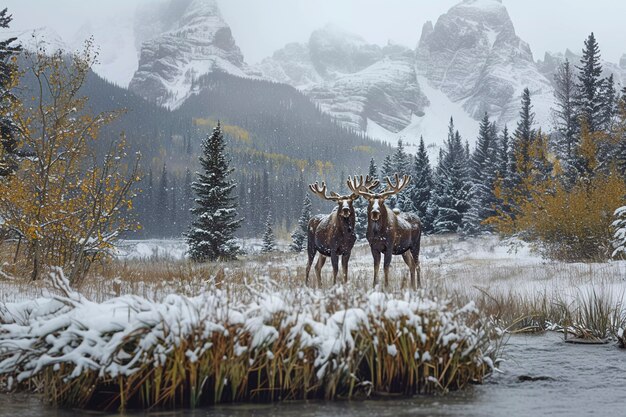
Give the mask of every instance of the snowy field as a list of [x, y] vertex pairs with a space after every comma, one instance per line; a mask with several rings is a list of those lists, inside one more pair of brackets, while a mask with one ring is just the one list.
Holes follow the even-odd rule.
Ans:
[[[619, 304], [626, 294], [626, 261], [618, 261], [599, 263], [566, 263], [544, 259], [521, 242], [503, 241], [494, 236], [467, 238], [453, 236], [428, 236], [423, 239], [420, 257], [422, 268], [422, 286], [428, 291], [440, 297], [459, 296], [469, 300], [486, 293], [490, 296], [513, 296], [525, 299], [542, 296], [569, 302], [593, 290], [609, 295]], [[259, 254], [260, 240], [246, 240], [241, 243], [248, 254], [233, 262], [220, 264], [196, 265], [184, 260], [186, 246], [183, 240], [145, 240], [122, 242], [112, 276], [91, 276], [80, 290], [88, 299], [100, 301], [119, 295], [132, 294], [159, 301], [169, 294], [176, 293], [192, 296], [199, 294], [213, 281], [242, 283], [260, 279], [269, 279], [293, 288], [303, 286], [307, 257], [306, 253], [279, 252], [268, 254]], [[372, 289], [373, 263], [367, 242], [360, 242], [355, 246], [349, 267], [349, 286], [364, 290]], [[6, 277], [0, 279], [0, 302], [20, 301], [44, 295], [49, 291], [42, 283], [15, 282]], [[398, 291], [403, 278], [408, 280], [408, 269], [400, 257], [393, 258], [390, 279], [390, 291]], [[327, 261], [322, 274], [324, 288], [332, 286], [332, 267]], [[312, 269], [309, 282], [315, 283], [315, 273]], [[279, 248], [286, 250], [289, 242], [281, 242]]]

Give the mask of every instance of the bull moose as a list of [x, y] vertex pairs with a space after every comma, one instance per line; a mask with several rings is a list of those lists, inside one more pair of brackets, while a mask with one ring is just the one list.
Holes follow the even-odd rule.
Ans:
[[308, 280], [310, 269], [317, 252], [320, 253], [315, 269], [318, 284], [321, 288], [321, 270], [326, 261], [326, 257], [330, 257], [333, 269], [333, 284], [336, 284], [338, 271], [339, 255], [341, 257], [344, 279], [347, 283], [348, 263], [356, 239], [355, 226], [355, 213], [352, 202], [360, 197], [354, 190], [360, 190], [367, 193], [380, 182], [367, 176], [364, 182], [362, 176], [360, 182], [353, 182], [354, 189], [351, 195], [340, 195], [332, 191], [330, 196], [326, 194], [326, 184], [322, 182], [321, 187], [317, 182], [309, 185], [310, 190], [319, 197], [325, 200], [333, 201], [338, 204], [331, 213], [316, 215], [309, 220], [308, 227], [307, 240], [308, 263], [306, 269], [305, 283], [308, 287]]
[[405, 175], [401, 178], [395, 173], [395, 184], [392, 184], [390, 177], [386, 177], [387, 187], [382, 193], [372, 193], [368, 190], [363, 189], [357, 181], [357, 177], [348, 178], [348, 186], [353, 193], [363, 196], [368, 202], [368, 226], [366, 235], [374, 261], [374, 286], [376, 288], [381, 255], [384, 255], [384, 285], [388, 288], [388, 276], [392, 255], [402, 255], [405, 262], [408, 266], [410, 271], [411, 287], [415, 289], [415, 278], [417, 274], [417, 285], [420, 286], [420, 272], [419, 257], [421, 234], [422, 229], [419, 217], [413, 213], [398, 213], [391, 209], [384, 203], [385, 199], [402, 191], [411, 180], [411, 176]]

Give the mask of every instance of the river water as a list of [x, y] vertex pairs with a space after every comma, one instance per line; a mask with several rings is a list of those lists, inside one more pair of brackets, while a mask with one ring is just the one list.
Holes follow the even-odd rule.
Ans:
[[[548, 333], [541, 335], [521, 335], [511, 336], [502, 353], [506, 360], [501, 366], [501, 372], [488, 379], [484, 384], [473, 386], [462, 392], [456, 392], [443, 396], [426, 397], [422, 396], [404, 399], [322, 402], [316, 401], [273, 404], [255, 404], [225, 405], [195, 410], [181, 410], [172, 412], [130, 413], [126, 415], [153, 417], [255, 417], [259, 416], [298, 417], [439, 416], [511, 417], [518, 416], [626, 416], [626, 351], [617, 348], [615, 344], [597, 345], [575, 345], [563, 343], [561, 334]], [[0, 416], [14, 416], [71, 417], [84, 415], [99, 416], [118, 416], [118, 414], [53, 409], [44, 405], [35, 396], [0, 396]]]

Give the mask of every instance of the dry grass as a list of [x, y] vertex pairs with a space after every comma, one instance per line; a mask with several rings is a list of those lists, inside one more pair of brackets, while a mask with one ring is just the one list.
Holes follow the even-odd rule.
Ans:
[[[460, 389], [472, 382], [481, 382], [492, 370], [496, 354], [496, 332], [483, 321], [471, 305], [459, 309], [450, 304], [431, 300], [422, 293], [406, 293], [401, 298], [381, 293], [361, 294], [351, 288], [338, 287], [322, 291], [285, 290], [268, 281], [258, 281], [254, 286], [223, 284], [220, 290], [216, 283], [202, 298], [168, 297], [167, 305], [135, 299], [128, 306], [128, 326], [120, 328], [114, 323], [91, 327], [82, 319], [94, 306], [66, 288], [57, 314], [46, 308], [45, 323], [33, 318], [0, 330], [0, 373], [14, 377], [13, 389], [25, 384], [40, 388], [48, 402], [62, 406], [107, 410], [133, 408], [161, 408], [188, 407], [232, 401], [267, 401], [314, 398], [326, 399], [366, 397], [379, 394], [411, 395]], [[123, 308], [128, 299], [116, 299], [100, 305], [96, 311], [106, 317]], [[168, 311], [165, 315], [146, 314], [150, 311]]]

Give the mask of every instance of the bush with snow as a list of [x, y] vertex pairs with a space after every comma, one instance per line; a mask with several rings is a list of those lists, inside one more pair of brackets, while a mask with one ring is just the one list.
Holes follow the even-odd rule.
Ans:
[[65, 406], [113, 408], [195, 406], [227, 401], [263, 401], [285, 399], [352, 397], [380, 392], [411, 394], [437, 392], [461, 388], [470, 382], [479, 382], [492, 371], [495, 354], [493, 332], [481, 322], [473, 303], [457, 310], [445, 302], [427, 298], [423, 293], [408, 292], [399, 297], [377, 292], [363, 294], [340, 287], [324, 292], [282, 288], [270, 282], [243, 287], [213, 288], [194, 298], [171, 294], [161, 302], [153, 302], [137, 296], [123, 296], [100, 303], [91, 302], [58, 282], [66, 294], [22, 303], [0, 305], [0, 374], [14, 389], [26, 387], [29, 381], [39, 380], [45, 388], [44, 395], [49, 402]]

